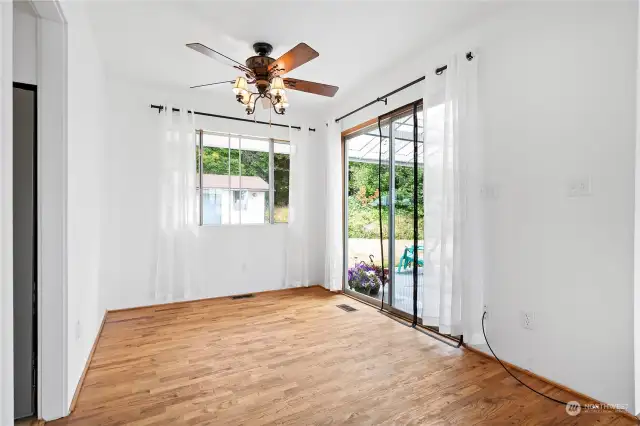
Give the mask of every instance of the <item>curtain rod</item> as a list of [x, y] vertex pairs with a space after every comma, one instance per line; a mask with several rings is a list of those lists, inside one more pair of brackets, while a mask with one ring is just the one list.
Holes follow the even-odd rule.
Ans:
[[[383, 102], [387, 105], [387, 98], [399, 92], [424, 80], [425, 80], [426, 76], [423, 76], [405, 85], [386, 94], [381, 96], [370, 102], [340, 117], [334, 120], [336, 123], [343, 119], [352, 115], [378, 102]], [[447, 69], [447, 65], [445, 65], [435, 69], [435, 74], [440, 75]], [[470, 61], [474, 58], [472, 52], [467, 52], [466, 57], [467, 60]]]
[[[246, 122], [256, 124], [260, 124], [278, 127], [288, 128], [290, 127], [297, 130], [301, 130], [301, 126], [290, 126], [283, 124], [275, 123], [271, 123], [263, 121], [246, 119], [242, 118], [227, 116], [196, 111], [187, 111], [196, 115], [206, 116], [209, 117], [225, 119]], [[160, 112], [165, 108], [164, 106], [151, 104], [150, 108], [154, 109], [158, 109], [158, 112]], [[309, 131], [315, 132], [317, 130], [313, 128], [309, 128], [308, 127]], [[181, 111], [177, 108], [171, 108], [175, 112]]]

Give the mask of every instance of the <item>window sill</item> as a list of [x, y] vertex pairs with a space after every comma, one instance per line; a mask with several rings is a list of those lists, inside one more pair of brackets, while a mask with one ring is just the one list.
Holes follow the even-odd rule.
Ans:
[[223, 228], [230, 227], [228, 228], [239, 227], [265, 227], [277, 225], [288, 225], [288, 222], [279, 222], [271, 224], [272, 223], [250, 224], [207, 224], [197, 225], [201, 228]]

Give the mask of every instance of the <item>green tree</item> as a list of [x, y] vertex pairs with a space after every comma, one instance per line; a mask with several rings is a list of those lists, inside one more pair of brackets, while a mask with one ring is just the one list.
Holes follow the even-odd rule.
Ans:
[[[378, 204], [382, 199], [383, 205], [383, 237], [388, 239], [387, 228], [388, 217], [389, 165], [382, 164], [380, 169], [377, 163], [357, 162], [349, 162], [348, 200], [349, 210], [349, 236], [355, 238], [379, 238], [379, 223]], [[412, 166], [396, 164], [395, 171], [395, 189], [396, 193], [395, 208], [395, 231], [397, 239], [413, 239], [413, 182], [414, 178]], [[423, 233], [423, 168], [418, 167], [418, 203], [419, 237], [421, 240]], [[379, 197], [374, 197], [378, 189], [379, 169], [381, 173], [382, 192]], [[362, 200], [366, 200], [364, 206]]]

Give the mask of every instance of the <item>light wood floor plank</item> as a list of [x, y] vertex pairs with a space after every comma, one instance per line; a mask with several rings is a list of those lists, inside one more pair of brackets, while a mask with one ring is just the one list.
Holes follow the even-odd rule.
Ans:
[[[332, 294], [318, 287], [258, 294], [250, 299], [214, 299], [109, 313], [72, 416], [50, 423], [54, 425], [130, 425], [141, 426], [164, 425], [349, 425], [460, 425], [633, 424], [632, 420], [613, 413], [566, 415], [565, 408], [534, 394], [516, 382], [495, 362], [472, 352], [453, 348], [395, 322], [372, 308], [344, 296]], [[538, 380], [526, 377], [527, 383], [560, 399], [573, 400], [574, 396]], [[343, 302], [359, 309], [351, 314], [337, 308]]]

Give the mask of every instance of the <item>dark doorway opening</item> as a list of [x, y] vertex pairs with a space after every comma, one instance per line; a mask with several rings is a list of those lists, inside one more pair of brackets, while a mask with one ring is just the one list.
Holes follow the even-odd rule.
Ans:
[[13, 283], [14, 297], [13, 303], [14, 323], [14, 414], [15, 419], [37, 415], [37, 355], [38, 340], [37, 313], [37, 240], [37, 89], [35, 85], [14, 82], [13, 87], [13, 244], [14, 255], [13, 259], [14, 279]]

